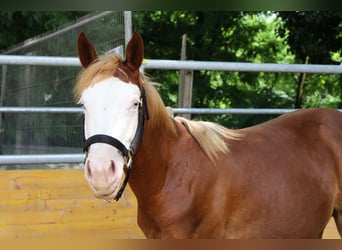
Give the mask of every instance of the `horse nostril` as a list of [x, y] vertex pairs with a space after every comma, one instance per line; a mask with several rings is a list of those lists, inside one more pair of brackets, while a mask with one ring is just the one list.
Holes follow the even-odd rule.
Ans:
[[110, 172], [111, 171], [113, 173], [115, 173], [115, 164], [113, 160], [111, 160]]

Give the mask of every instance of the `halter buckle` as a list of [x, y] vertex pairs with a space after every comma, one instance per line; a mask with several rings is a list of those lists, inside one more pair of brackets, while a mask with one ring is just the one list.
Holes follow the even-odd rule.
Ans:
[[132, 150], [128, 150], [128, 154], [126, 158], [125, 156], [125, 165], [127, 169], [131, 169], [132, 164], [133, 160], [132, 157], [133, 159], [132, 155], [134, 154], [130, 151]]

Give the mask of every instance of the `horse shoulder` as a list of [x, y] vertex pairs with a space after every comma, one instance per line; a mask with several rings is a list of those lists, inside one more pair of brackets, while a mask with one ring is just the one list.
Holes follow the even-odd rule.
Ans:
[[[182, 124], [176, 121], [178, 136], [170, 150], [172, 150], [172, 154], [168, 154], [167, 165], [167, 170], [164, 184], [156, 194], [150, 199], [148, 211], [145, 208], [141, 215], [141, 224], [145, 224], [149, 235], [153, 237], [164, 238], [194, 238], [206, 235], [211, 229], [213, 224], [223, 224], [215, 228], [213, 237], [222, 237], [224, 229], [222, 217], [223, 217], [225, 208], [222, 197], [215, 197], [220, 173], [215, 167], [212, 162], [202, 150], [196, 141]], [[221, 212], [218, 207], [222, 208]]]

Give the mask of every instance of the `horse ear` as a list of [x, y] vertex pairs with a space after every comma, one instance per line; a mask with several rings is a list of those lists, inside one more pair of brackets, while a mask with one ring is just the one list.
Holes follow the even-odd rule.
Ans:
[[138, 70], [142, 63], [144, 56], [144, 46], [143, 41], [139, 33], [135, 32], [134, 32], [132, 37], [130, 41], [128, 43], [126, 49], [126, 58], [124, 62], [129, 67], [134, 70]]
[[97, 59], [97, 55], [94, 48], [93, 44], [91, 42], [86, 36], [83, 32], [79, 32], [81, 33], [78, 36], [77, 43], [78, 55], [81, 63], [84, 68], [87, 68], [93, 61]]

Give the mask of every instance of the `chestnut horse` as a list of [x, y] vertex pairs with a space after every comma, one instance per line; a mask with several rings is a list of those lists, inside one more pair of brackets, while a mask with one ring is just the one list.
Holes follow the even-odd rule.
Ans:
[[320, 238], [330, 218], [334, 216], [340, 235], [342, 234], [342, 115], [338, 110], [328, 109], [310, 109], [289, 113], [259, 125], [238, 130], [231, 130], [210, 122], [193, 121], [169, 115], [154, 85], [138, 71], [144, 57], [143, 41], [138, 33], [134, 33], [126, 48], [126, 56], [124, 60], [117, 55], [109, 53], [98, 57], [92, 44], [83, 32], [79, 34], [78, 41], [78, 54], [84, 69], [80, 74], [74, 89], [75, 97], [84, 108], [86, 145], [85, 146], [86, 157], [84, 169], [86, 178], [95, 196], [107, 200], [118, 200], [127, 182], [136, 196], [138, 205], [138, 223], [147, 238]]

